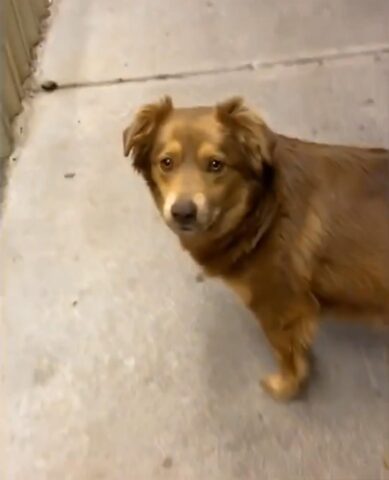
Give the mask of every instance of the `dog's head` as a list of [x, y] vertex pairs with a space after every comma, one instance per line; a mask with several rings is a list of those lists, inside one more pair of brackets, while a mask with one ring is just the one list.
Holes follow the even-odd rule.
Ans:
[[146, 105], [138, 111], [131, 125], [123, 133], [124, 153], [127, 157], [131, 151], [135, 169], [142, 174], [150, 187], [157, 205], [161, 212], [166, 223], [180, 236], [194, 236], [203, 235], [210, 232], [217, 236], [226, 233], [240, 222], [251, 206], [254, 197], [258, 197], [264, 186], [264, 178], [271, 167], [271, 154], [274, 136], [259, 116], [245, 106], [241, 98], [232, 98], [213, 107], [175, 108], [170, 97], [165, 97], [158, 103]]

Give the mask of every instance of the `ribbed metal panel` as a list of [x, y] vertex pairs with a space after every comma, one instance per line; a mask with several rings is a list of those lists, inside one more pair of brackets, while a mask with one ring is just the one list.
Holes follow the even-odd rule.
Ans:
[[0, 10], [0, 36], [1, 46], [0, 85], [1, 89], [0, 94], [0, 158], [6, 157], [11, 153], [12, 145], [12, 131], [10, 127], [12, 120], [20, 111], [22, 107], [23, 89], [23, 83], [30, 71], [32, 56], [32, 48], [38, 42], [40, 35], [40, 26], [42, 18], [48, 14], [50, 0], [0, 0], [1, 5]]

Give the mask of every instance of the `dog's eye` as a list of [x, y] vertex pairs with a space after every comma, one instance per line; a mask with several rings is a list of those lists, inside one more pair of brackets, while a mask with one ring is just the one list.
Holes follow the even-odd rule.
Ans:
[[209, 161], [208, 166], [208, 171], [211, 172], [220, 172], [224, 167], [225, 166], [223, 162], [217, 159], [213, 159]]
[[160, 166], [163, 171], [170, 171], [173, 167], [173, 162], [172, 158], [168, 157], [165, 157], [160, 160]]

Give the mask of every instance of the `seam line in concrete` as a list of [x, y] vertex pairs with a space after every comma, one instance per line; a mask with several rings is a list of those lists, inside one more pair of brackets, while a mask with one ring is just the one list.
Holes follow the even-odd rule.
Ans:
[[303, 56], [286, 59], [281, 59], [270, 61], [258, 61], [248, 62], [232, 66], [226, 67], [203, 69], [193, 71], [156, 74], [144, 76], [95, 81], [60, 83], [56, 89], [71, 89], [117, 85], [119, 84], [142, 83], [152, 81], [177, 80], [205, 76], [247, 71], [256, 71], [281, 67], [287, 68], [297, 66], [315, 64], [321, 65], [327, 62], [329, 62], [356, 57], [372, 56], [389, 53], [389, 44], [382, 45], [365, 48], [352, 47], [348, 49], [340, 51], [336, 50], [330, 50], [320, 54]]

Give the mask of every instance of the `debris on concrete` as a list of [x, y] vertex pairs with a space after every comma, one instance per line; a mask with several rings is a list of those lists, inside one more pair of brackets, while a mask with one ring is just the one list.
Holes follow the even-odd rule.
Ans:
[[48, 80], [41, 83], [41, 89], [47, 92], [51, 92], [59, 88], [57, 82], [50, 80]]

